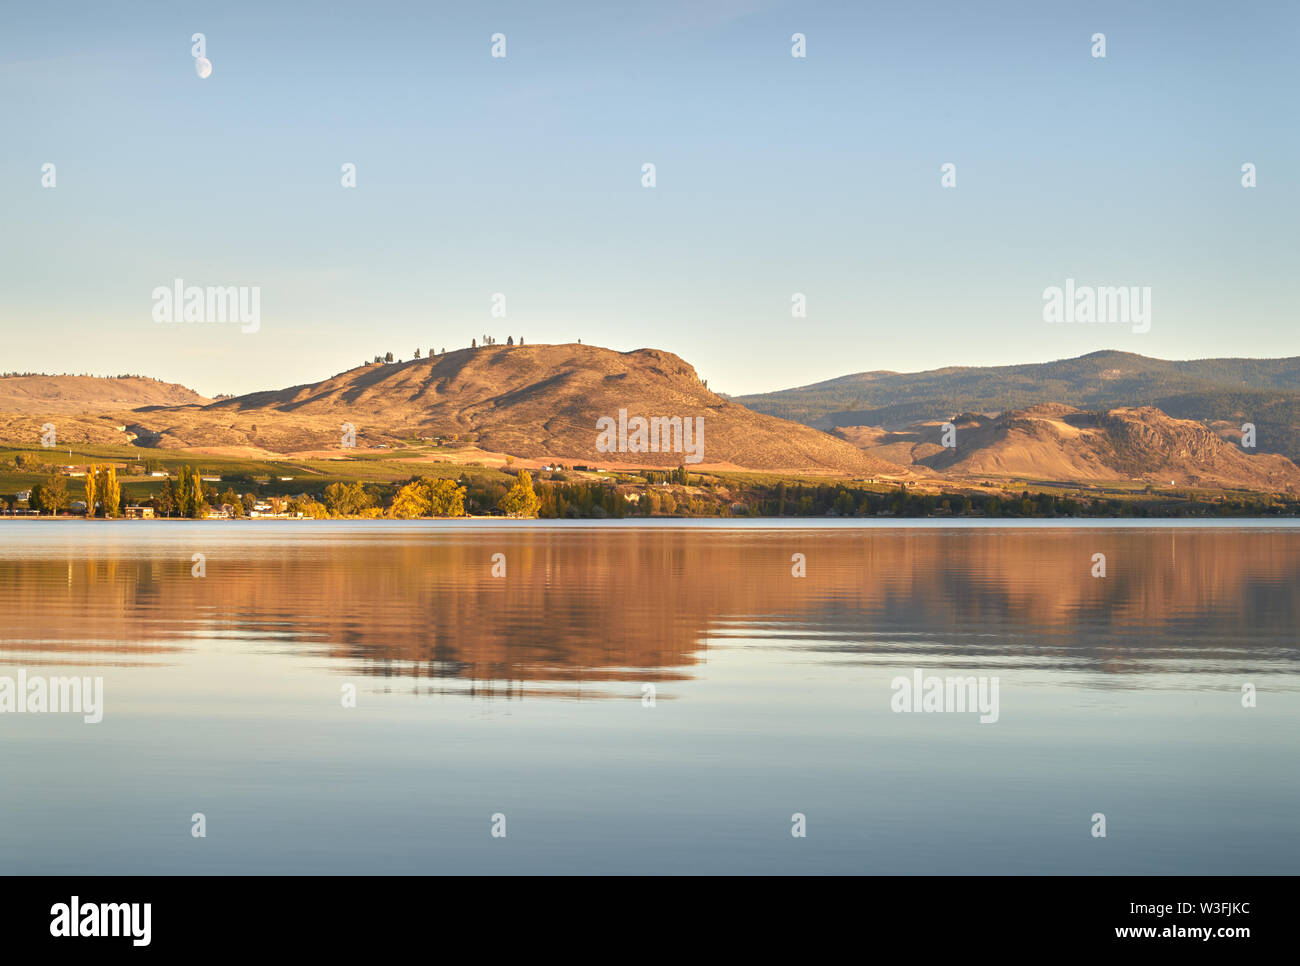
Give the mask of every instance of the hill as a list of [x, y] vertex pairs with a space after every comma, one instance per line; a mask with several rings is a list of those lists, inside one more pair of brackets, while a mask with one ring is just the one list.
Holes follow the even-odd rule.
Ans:
[[1046, 363], [990, 367], [951, 367], [915, 373], [862, 372], [795, 389], [737, 397], [735, 401], [765, 413], [827, 430], [841, 426], [900, 426], [931, 419], [941, 420], [963, 411], [995, 413], [1054, 402], [1089, 410], [1151, 406], [1175, 418], [1201, 421], [1225, 438], [1240, 432], [1243, 421], [1256, 424], [1259, 450], [1300, 459], [1300, 357], [1277, 359], [1219, 359], [1168, 361], [1115, 351], [1100, 351], [1076, 358]]
[[925, 469], [947, 478], [1010, 477], [1035, 481], [1094, 483], [1118, 481], [1166, 485], [1243, 489], [1268, 492], [1300, 492], [1300, 467], [1281, 455], [1249, 452], [1196, 421], [1173, 419], [1152, 406], [1088, 412], [1055, 403], [993, 416], [969, 413], [953, 418], [956, 446], [942, 446], [942, 423], [933, 420], [898, 429], [847, 427], [835, 431], [876, 457]]
[[98, 377], [94, 376], [29, 374], [0, 376], [0, 413], [40, 416], [64, 414], [98, 414], [156, 406], [205, 405], [211, 401], [183, 386], [140, 376]]
[[602, 452], [597, 449], [597, 420], [620, 416], [703, 418], [703, 465], [777, 471], [864, 474], [905, 473], [824, 432], [749, 410], [708, 390], [690, 365], [672, 353], [651, 348], [622, 353], [596, 346], [570, 345], [494, 346], [454, 351], [434, 358], [361, 366], [317, 383], [235, 397], [200, 406], [184, 406], [138, 414], [133, 427], [142, 444], [166, 447], [243, 447], [278, 453], [339, 449], [342, 424], [355, 426], [358, 447], [414, 438], [470, 439], [480, 450], [526, 458], [553, 459], [603, 465], [678, 466], [685, 452]]

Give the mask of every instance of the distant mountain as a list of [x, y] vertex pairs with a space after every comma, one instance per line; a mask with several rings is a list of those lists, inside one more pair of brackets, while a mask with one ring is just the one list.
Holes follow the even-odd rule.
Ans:
[[661, 417], [704, 418], [703, 465], [797, 472], [868, 474], [905, 473], [826, 433], [755, 412], [709, 392], [690, 365], [672, 353], [654, 349], [619, 352], [594, 346], [570, 345], [494, 346], [454, 351], [434, 358], [361, 366], [317, 383], [235, 397], [201, 406], [183, 406], [139, 415], [131, 429], [148, 445], [182, 448], [239, 447], [248, 450], [283, 453], [339, 448], [342, 424], [355, 426], [358, 446], [418, 437], [470, 438], [483, 450], [526, 458], [552, 458], [611, 467], [621, 465], [674, 467], [683, 462], [683, 452], [599, 452], [596, 447], [599, 418]]
[[952, 418], [955, 446], [944, 447], [942, 421], [929, 421], [893, 430], [870, 427], [840, 427], [835, 432], [878, 458], [929, 470], [945, 478], [1012, 478], [1034, 481], [1094, 483], [1135, 481], [1158, 485], [1196, 486], [1300, 493], [1300, 467], [1282, 455], [1247, 452], [1196, 421], [1173, 419], [1152, 406], [1089, 412], [1058, 404], [1046, 404], [993, 416], [965, 413]]
[[140, 376], [100, 377], [91, 376], [30, 374], [0, 376], [0, 413], [21, 413], [36, 416], [50, 416], [60, 414], [96, 414], [154, 406], [205, 405], [211, 401], [183, 386]]
[[991, 367], [952, 367], [916, 373], [862, 372], [795, 389], [738, 397], [734, 400], [757, 411], [828, 430], [838, 426], [898, 426], [931, 419], [942, 420], [962, 411], [994, 413], [1053, 402], [1085, 409], [1104, 410], [1125, 407], [1153, 406], [1172, 417], [1202, 421], [1224, 437], [1239, 433], [1243, 422], [1253, 422], [1258, 430], [1258, 450], [1300, 459], [1300, 357], [1273, 359], [1228, 358], [1187, 361], [1167, 361], [1119, 351], [1100, 351], [1076, 358], [1047, 363]]

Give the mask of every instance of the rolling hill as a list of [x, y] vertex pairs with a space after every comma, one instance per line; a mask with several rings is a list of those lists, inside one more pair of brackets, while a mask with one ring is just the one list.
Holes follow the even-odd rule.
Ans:
[[682, 452], [602, 453], [596, 447], [598, 418], [627, 416], [702, 417], [704, 429], [703, 465], [791, 472], [854, 474], [907, 474], [824, 432], [749, 410], [708, 391], [691, 366], [674, 354], [651, 348], [622, 353], [593, 346], [569, 345], [493, 346], [453, 351], [434, 358], [360, 366], [317, 383], [235, 397], [204, 405], [186, 405], [131, 414], [131, 428], [141, 444], [168, 448], [237, 447], [273, 454], [339, 448], [343, 423], [355, 426], [358, 447], [421, 437], [472, 440], [481, 450], [526, 458], [552, 458], [603, 465], [676, 466], [684, 460]]
[[1049, 363], [988, 367], [951, 367], [915, 373], [864, 372], [790, 390], [736, 397], [735, 401], [761, 412], [824, 429], [848, 426], [896, 427], [931, 419], [943, 420], [963, 411], [994, 413], [1053, 402], [1093, 410], [1151, 406], [1175, 418], [1201, 421], [1226, 438], [1240, 432], [1243, 421], [1256, 424], [1259, 450], [1300, 459], [1300, 356], [1280, 359], [1214, 359], [1172, 362], [1118, 351], [1104, 351]]
[[[761, 413], [710, 391], [687, 362], [670, 352], [649, 348], [626, 352], [570, 344], [480, 347], [404, 362], [367, 364], [314, 383], [210, 401], [178, 385], [138, 377], [14, 376], [0, 378], [0, 438], [30, 444], [39, 439], [43, 421], [57, 424], [59, 443], [125, 443], [140, 447], [274, 459], [285, 456], [349, 456], [416, 441], [443, 442], [418, 458], [453, 462], [558, 461], [607, 467], [676, 466], [895, 479], [974, 481], [990, 478], [1101, 484], [1117, 482], [1295, 492], [1300, 486], [1300, 470], [1284, 455], [1295, 441], [1283, 436], [1293, 424], [1300, 435], [1300, 359], [1258, 360], [1230, 359], [1177, 363], [1110, 351], [1037, 366], [946, 369], [914, 374], [864, 373], [796, 390], [741, 399], [772, 412]], [[617, 421], [621, 410], [628, 417], [676, 417], [704, 422], [702, 462], [688, 461], [685, 445], [666, 452], [600, 451], [598, 420]], [[1239, 444], [1242, 421], [1257, 423], [1257, 449], [1244, 451]], [[955, 449], [940, 445], [941, 425], [955, 422], [959, 441]], [[355, 430], [356, 450], [342, 445], [346, 426]], [[1172, 413], [1143, 399], [1160, 398]], [[796, 415], [812, 425], [782, 419]]]
[[156, 406], [207, 405], [210, 400], [183, 386], [139, 376], [99, 377], [93, 376], [32, 374], [0, 376], [0, 413], [21, 413], [36, 416], [50, 416], [62, 414], [99, 414]]

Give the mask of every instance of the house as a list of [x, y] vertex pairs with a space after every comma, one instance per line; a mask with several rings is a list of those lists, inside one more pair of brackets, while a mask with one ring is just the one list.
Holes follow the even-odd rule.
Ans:
[[71, 513], [86, 513], [87, 507], [86, 501], [82, 500], [78, 500], [76, 501], [72, 501], [68, 508]]
[[129, 505], [125, 509], [125, 514], [128, 519], [154, 519], [154, 510], [152, 506]]
[[23, 502], [30, 501], [31, 495], [31, 489], [20, 491], [14, 495], [17, 501]]
[[291, 476], [279, 476], [277, 480], [284, 481], [291, 481], [295, 478]]
[[200, 476], [200, 480], [203, 482], [221, 482], [223, 478], [219, 475], [212, 475], [210, 476]]
[[170, 475], [165, 471], [151, 471], [148, 475], [154, 478], [164, 478]]

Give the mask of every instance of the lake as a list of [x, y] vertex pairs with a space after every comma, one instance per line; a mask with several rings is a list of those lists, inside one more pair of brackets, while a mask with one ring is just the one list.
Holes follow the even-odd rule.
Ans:
[[[1295, 873], [1300, 870], [1300, 647], [1300, 527], [1293, 521], [1022, 522], [690, 521], [612, 522], [0, 522], [0, 678], [103, 677], [102, 722], [76, 713], [0, 712], [0, 869], [9, 874], [300, 873]], [[926, 711], [920, 694], [933, 679], [957, 681]], [[967, 678], [997, 707], [959, 706]]]

